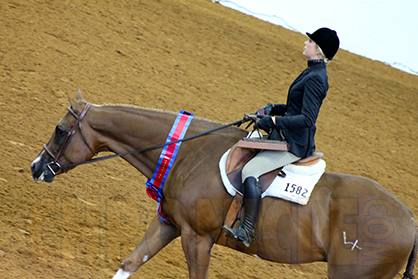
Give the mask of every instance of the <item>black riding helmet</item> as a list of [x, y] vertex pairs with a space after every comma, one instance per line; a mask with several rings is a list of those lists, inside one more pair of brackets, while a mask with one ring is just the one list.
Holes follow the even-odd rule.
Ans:
[[325, 56], [330, 60], [334, 57], [337, 52], [338, 51], [340, 42], [336, 31], [324, 27], [317, 30], [313, 33], [312, 34], [307, 32], [306, 35], [316, 43], [322, 50]]

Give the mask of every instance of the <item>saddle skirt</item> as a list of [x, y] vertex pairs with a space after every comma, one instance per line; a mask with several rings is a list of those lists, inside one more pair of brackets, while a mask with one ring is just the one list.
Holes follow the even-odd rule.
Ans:
[[[259, 179], [259, 184], [262, 190], [262, 198], [269, 196], [283, 199], [303, 205], [307, 204], [314, 187], [325, 171], [326, 165], [325, 161], [321, 159], [322, 154], [314, 156], [313, 161], [305, 159], [272, 171], [263, 175]], [[243, 166], [255, 155], [255, 150], [234, 146], [225, 153], [221, 158], [219, 164], [222, 181], [228, 193], [234, 197], [237, 193], [242, 196], [242, 187], [241, 174]]]

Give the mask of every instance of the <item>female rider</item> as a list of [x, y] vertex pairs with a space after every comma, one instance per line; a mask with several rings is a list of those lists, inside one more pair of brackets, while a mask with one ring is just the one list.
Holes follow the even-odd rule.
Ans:
[[312, 155], [315, 150], [314, 138], [316, 130], [316, 122], [320, 108], [329, 88], [326, 67], [339, 49], [339, 39], [336, 32], [328, 28], [321, 28], [312, 33], [306, 33], [309, 39], [305, 43], [303, 54], [307, 59], [308, 66], [294, 81], [290, 86], [286, 104], [270, 104], [258, 110], [260, 120], [255, 124], [255, 128], [262, 129], [270, 134], [269, 139], [286, 141], [290, 146], [289, 151], [273, 151], [263, 150], [245, 165], [242, 171], [243, 193], [245, 212], [244, 220], [239, 228], [233, 229], [228, 226], [223, 226], [227, 231], [227, 236], [242, 242], [248, 247], [254, 238], [254, 234], [261, 198], [261, 190], [258, 184], [258, 178], [263, 174]]

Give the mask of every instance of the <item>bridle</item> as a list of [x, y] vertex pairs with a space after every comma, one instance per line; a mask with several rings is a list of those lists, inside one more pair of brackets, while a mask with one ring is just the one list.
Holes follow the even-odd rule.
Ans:
[[79, 130], [80, 128], [81, 135], [86, 145], [92, 154], [97, 155], [93, 150], [88, 143], [85, 135], [81, 127], [81, 122], [87, 113], [91, 106], [91, 103], [87, 102], [85, 106], [79, 116], [69, 105], [68, 109], [69, 113], [76, 119], [76, 121], [71, 129], [67, 134], [67, 135], [58, 152], [55, 156], [52, 151], [48, 148], [46, 144], [44, 144], [43, 148], [54, 160], [46, 165], [51, 172], [54, 176], [64, 171], [62, 167], [59, 162], [59, 161], [64, 154], [74, 135], [78, 126]]

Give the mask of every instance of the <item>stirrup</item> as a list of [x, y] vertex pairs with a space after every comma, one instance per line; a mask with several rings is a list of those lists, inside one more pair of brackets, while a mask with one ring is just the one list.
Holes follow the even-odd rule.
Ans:
[[[246, 231], [244, 227], [240, 226], [239, 227], [234, 229], [226, 225], [225, 224], [222, 228], [226, 230], [227, 232], [226, 236], [230, 238], [236, 239], [236, 240], [241, 242], [247, 247], [249, 247], [254, 238], [251, 234], [251, 233]], [[241, 232], [242, 230], [242, 234]]]
[[234, 229], [227, 225], [224, 225], [222, 228], [227, 231], [227, 236], [231, 238], [235, 238], [236, 240], [237, 236], [238, 228], [236, 228]]

